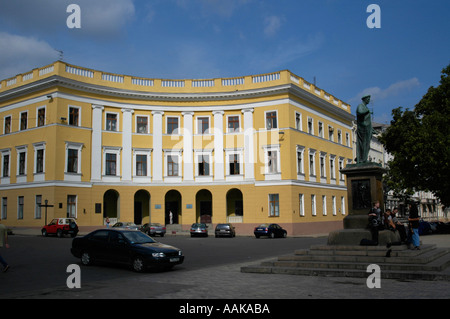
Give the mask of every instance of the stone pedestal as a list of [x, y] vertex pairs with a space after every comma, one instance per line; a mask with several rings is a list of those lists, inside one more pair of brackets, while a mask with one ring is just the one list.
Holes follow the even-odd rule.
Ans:
[[[335, 231], [329, 234], [328, 245], [359, 245], [362, 239], [371, 239], [370, 232], [366, 228], [368, 224], [368, 213], [375, 201], [380, 201], [380, 207], [383, 207], [383, 192], [382, 177], [386, 170], [378, 164], [370, 162], [368, 163], [347, 165], [341, 172], [347, 176], [348, 214], [343, 221], [344, 230]], [[380, 244], [384, 241], [390, 242], [389, 237], [385, 240], [380, 237]]]

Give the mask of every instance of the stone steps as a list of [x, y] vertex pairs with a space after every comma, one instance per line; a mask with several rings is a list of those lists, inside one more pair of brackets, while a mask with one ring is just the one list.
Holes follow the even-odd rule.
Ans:
[[240, 272], [251, 273], [279, 274], [344, 277], [368, 277], [367, 267], [371, 264], [377, 264], [381, 270], [381, 278], [397, 279], [446, 280], [450, 281], [450, 251], [446, 248], [438, 248], [434, 245], [422, 245], [420, 250], [410, 250], [404, 245], [390, 247], [390, 256], [386, 255], [388, 248], [381, 246], [345, 246], [319, 245], [303, 250], [297, 250], [291, 255], [280, 256], [276, 260], [263, 262], [259, 265], [242, 267]]

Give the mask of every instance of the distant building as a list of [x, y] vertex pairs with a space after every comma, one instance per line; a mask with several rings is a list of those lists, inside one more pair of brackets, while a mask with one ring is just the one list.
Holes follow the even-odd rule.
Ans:
[[232, 222], [239, 233], [251, 233], [256, 225], [263, 223], [277, 223], [287, 229], [289, 234], [309, 234], [342, 228], [342, 218], [347, 214], [347, 192], [345, 178], [338, 170], [352, 161], [352, 122], [354, 118], [350, 111], [350, 106], [287, 70], [269, 74], [202, 80], [170, 80], [133, 77], [92, 70], [59, 61], [0, 82], [0, 115], [1, 127], [0, 146], [1, 162], [0, 193], [2, 218], [10, 226], [43, 226], [44, 210], [39, 206], [46, 200], [55, 207], [48, 208], [48, 220], [55, 217], [75, 217], [80, 225], [101, 226], [106, 218], [137, 223], [151, 222], [168, 223], [172, 211], [174, 224], [186, 230], [194, 222], [220, 223]]

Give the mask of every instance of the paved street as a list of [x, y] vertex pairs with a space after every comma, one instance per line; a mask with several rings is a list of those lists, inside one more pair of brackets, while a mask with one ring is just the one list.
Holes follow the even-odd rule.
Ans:
[[[65, 271], [67, 264], [79, 262], [68, 253], [61, 261], [56, 262], [57, 257], [47, 253], [27, 251], [29, 257], [21, 259], [21, 264], [11, 268], [11, 272], [0, 274], [0, 298], [59, 299], [175, 299], [205, 300], [218, 299], [254, 299], [263, 300], [286, 299], [363, 299], [382, 298], [409, 299], [413, 298], [450, 299], [450, 282], [381, 280], [381, 288], [368, 289], [365, 279], [282, 275], [240, 273], [241, 266], [258, 263], [265, 259], [269, 260], [281, 255], [293, 252], [291, 245], [297, 246], [319, 244], [325, 242], [325, 237], [312, 238], [264, 239], [258, 240], [248, 237], [230, 239], [192, 238], [170, 235], [158, 240], [167, 243], [181, 245], [187, 243], [183, 249], [187, 257], [185, 264], [175, 267], [172, 271], [137, 274], [119, 267], [104, 266], [82, 267], [82, 288], [69, 289], [64, 283], [68, 275]], [[47, 267], [60, 282], [51, 286], [39, 285], [35, 286], [30, 282], [26, 283], [33, 289], [26, 288], [21, 280], [7, 281], [15, 276], [29, 276], [31, 281], [39, 276], [45, 276], [41, 270]], [[72, 239], [43, 238], [35, 236], [11, 236], [12, 248], [4, 257], [13, 257], [12, 249], [24, 253], [19, 246], [13, 247], [16, 241], [37, 241], [43, 239], [49, 241], [57, 247], [61, 245], [66, 246]], [[450, 246], [450, 235], [433, 235], [421, 237], [424, 243], [435, 243], [441, 246]], [[221, 255], [229, 256], [223, 260]], [[49, 258], [43, 261], [43, 255]], [[35, 262], [37, 267], [30, 267]], [[17, 288], [17, 281], [22, 287]], [[258, 247], [271, 249], [254, 249]]]

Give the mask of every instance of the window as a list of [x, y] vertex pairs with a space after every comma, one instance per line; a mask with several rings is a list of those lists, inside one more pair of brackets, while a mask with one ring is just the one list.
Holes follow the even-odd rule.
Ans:
[[44, 149], [40, 149], [36, 150], [36, 168], [35, 166], [36, 173], [43, 173], [44, 171]]
[[20, 115], [20, 130], [26, 130], [27, 128], [27, 117], [28, 113], [26, 112], [22, 112]]
[[19, 161], [18, 170], [18, 175], [25, 175], [26, 173], [26, 152], [20, 152], [18, 158], [19, 158], [18, 163]]
[[326, 155], [325, 153], [321, 153], [320, 156], [320, 176], [322, 177], [326, 177], [326, 168], [325, 164], [326, 162]]
[[35, 198], [35, 219], [41, 219], [42, 213], [42, 207], [40, 206], [42, 203], [42, 195], [36, 195]]
[[346, 146], [350, 146], [350, 140], [349, 133], [345, 133], [346, 139]]
[[167, 117], [167, 134], [178, 134], [179, 121], [178, 117]]
[[309, 153], [309, 172], [310, 176], [314, 176], [316, 175], [315, 168], [315, 152], [314, 150], [310, 150]]
[[332, 196], [332, 212], [333, 216], [336, 216], [337, 215], [336, 206], [336, 196]]
[[305, 216], [304, 207], [304, 194], [299, 194], [299, 215], [301, 216]]
[[198, 155], [198, 175], [201, 176], [209, 176], [210, 174], [210, 168], [209, 159], [209, 155]]
[[209, 132], [209, 117], [199, 117], [198, 119], [197, 117], [198, 127], [198, 131], [197, 129], [198, 134], [208, 134]]
[[336, 141], [340, 144], [342, 144], [342, 131], [340, 130], [338, 130], [337, 138], [338, 140]]
[[309, 117], [308, 118], [308, 133], [312, 135], [313, 133], [314, 135], [313, 120], [313, 119]]
[[168, 155], [167, 158], [167, 176], [178, 176], [178, 156], [176, 155]]
[[327, 210], [326, 197], [324, 194], [322, 197], [322, 213], [325, 217], [327, 214]]
[[266, 112], [266, 129], [270, 130], [271, 129], [276, 129], [277, 127], [277, 112], [275, 111], [269, 111], [271, 112]]
[[4, 134], [8, 134], [11, 133], [11, 116], [8, 116], [4, 118]]
[[335, 155], [330, 155], [330, 177], [331, 179], [335, 179], [336, 175], [335, 177]]
[[69, 173], [78, 173], [78, 150], [69, 148], [68, 151], [67, 171]]
[[136, 132], [142, 134], [147, 134], [149, 131], [148, 121], [148, 117], [146, 116], [137, 116], [136, 119]]
[[77, 107], [69, 107], [69, 125], [75, 126], [79, 126], [80, 125], [79, 120], [79, 108]]
[[268, 163], [268, 173], [277, 173], [278, 171], [277, 167], [278, 165], [278, 160], [277, 151], [271, 150], [270, 149], [267, 153]]
[[3, 158], [2, 173], [2, 177], [9, 177], [10, 173], [10, 168], [9, 170], [10, 164], [9, 166], [10, 160], [10, 154], [8, 153], [3, 153]]
[[109, 175], [116, 176], [117, 159], [117, 155], [112, 153], [106, 153], [106, 160], [105, 171], [105, 175]]
[[295, 127], [297, 130], [301, 130], [302, 128], [301, 118], [301, 114], [297, 112], [295, 112]]
[[118, 115], [114, 113], [106, 113], [106, 130], [109, 131], [117, 131], [118, 129], [118, 125], [117, 120]]
[[269, 216], [274, 217], [278, 217], [279, 215], [279, 194], [269, 194]]
[[147, 155], [136, 155], [136, 176], [147, 176]]
[[316, 216], [316, 197], [315, 195], [311, 195], [311, 208], [312, 216]]
[[46, 110], [45, 107], [42, 107], [37, 110], [37, 127], [40, 127], [45, 125], [45, 114]]
[[76, 218], [77, 216], [76, 203], [77, 205], [77, 196], [75, 195], [67, 195], [67, 218]]
[[323, 138], [324, 137], [323, 128], [323, 124], [322, 122], [318, 122], [318, 136]]
[[343, 196], [341, 196], [341, 214], [344, 215], [345, 215], [346, 211], [345, 210], [345, 197]]
[[24, 198], [23, 196], [19, 196], [18, 199], [18, 203], [17, 218], [19, 219], [23, 219], [24, 207]]
[[2, 199], [1, 216], [2, 219], [7, 219], [7, 197], [3, 197]]
[[239, 132], [240, 128], [239, 121], [239, 116], [229, 116], [228, 119], [228, 132], [230, 133], [234, 133]]
[[329, 133], [329, 139], [330, 141], [334, 141], [334, 128], [331, 126], [328, 127]]
[[230, 155], [229, 156], [229, 175], [239, 175], [240, 173], [240, 163], [239, 154], [232, 154]]
[[296, 160], [297, 172], [298, 175], [304, 174], [304, 161], [303, 157], [304, 151], [304, 147], [297, 146], [297, 150], [296, 154], [297, 156]]

